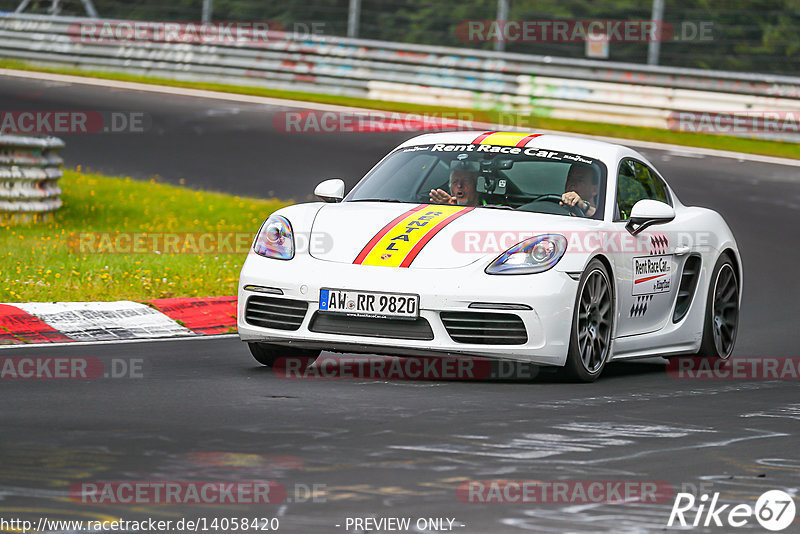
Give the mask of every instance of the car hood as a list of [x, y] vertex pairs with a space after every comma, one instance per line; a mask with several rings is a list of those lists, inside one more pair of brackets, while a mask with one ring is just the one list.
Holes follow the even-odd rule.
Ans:
[[[587, 229], [598, 225], [600, 221], [556, 215], [483, 208], [458, 210], [457, 214], [437, 224], [426, 225], [415, 238], [418, 242], [416, 253], [409, 264], [400, 266], [414, 269], [427, 268], [459, 268], [483, 259], [490, 260], [516, 244], [532, 236], [548, 233], [564, 233]], [[386, 246], [393, 234], [389, 229], [404, 226], [413, 209], [422, 214], [438, 208], [434, 205], [357, 202], [325, 204], [317, 213], [312, 226], [312, 239], [329, 244], [324, 247], [310, 250], [310, 254], [317, 259], [341, 263], [361, 263], [367, 265], [382, 265], [381, 261], [374, 257], [372, 262], [363, 260], [367, 251]], [[455, 210], [450, 206], [444, 206], [445, 210]]]

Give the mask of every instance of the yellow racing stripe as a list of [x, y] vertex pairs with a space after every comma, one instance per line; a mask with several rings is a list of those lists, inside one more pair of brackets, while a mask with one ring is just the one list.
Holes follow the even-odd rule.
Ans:
[[420, 251], [435, 234], [454, 219], [474, 208], [449, 205], [421, 205], [400, 216], [385, 227], [366, 245], [354, 262], [356, 264], [393, 267], [408, 267]]
[[511, 132], [486, 132], [474, 140], [472, 144], [518, 147], [524, 146], [527, 142], [542, 134]]

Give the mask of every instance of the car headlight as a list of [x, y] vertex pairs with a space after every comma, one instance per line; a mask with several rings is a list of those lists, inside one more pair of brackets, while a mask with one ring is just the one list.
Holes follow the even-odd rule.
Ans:
[[291, 225], [285, 217], [278, 215], [272, 215], [265, 221], [256, 237], [253, 247], [256, 254], [267, 257], [284, 260], [291, 260], [294, 255], [294, 241]]
[[484, 271], [488, 274], [503, 275], [532, 274], [547, 271], [557, 264], [566, 251], [567, 241], [564, 236], [556, 234], [546, 234], [533, 237], [514, 246], [495, 259]]

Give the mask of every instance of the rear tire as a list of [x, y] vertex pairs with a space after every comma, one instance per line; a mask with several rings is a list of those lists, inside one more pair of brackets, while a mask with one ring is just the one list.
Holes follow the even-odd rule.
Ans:
[[696, 355], [702, 357], [711, 357], [725, 360], [729, 358], [733, 351], [738, 330], [739, 306], [739, 284], [738, 275], [731, 259], [727, 254], [723, 254], [717, 261], [710, 279], [708, 291], [701, 347]]
[[312, 349], [301, 349], [261, 343], [251, 342], [247, 344], [254, 359], [266, 367], [272, 367], [279, 358], [307, 358], [313, 360], [306, 363], [309, 365], [318, 357], [321, 351]]
[[612, 341], [615, 313], [613, 285], [607, 269], [600, 260], [594, 259], [588, 265], [580, 279], [574, 310], [568, 354], [564, 371], [569, 379], [582, 382], [593, 382], [600, 376], [612, 351]]

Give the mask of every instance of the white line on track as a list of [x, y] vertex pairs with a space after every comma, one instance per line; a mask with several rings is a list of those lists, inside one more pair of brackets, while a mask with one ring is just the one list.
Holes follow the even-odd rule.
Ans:
[[[0, 75], [73, 84], [78, 84], [143, 92], [158, 93], [180, 96], [259, 104], [272, 106], [324, 111], [374, 113], [380, 111], [375, 109], [358, 108], [293, 100], [177, 87], [67, 75], [8, 69], [0, 69]], [[537, 130], [537, 132], [573, 136], [650, 149], [670, 151], [680, 154], [690, 154], [796, 167], [800, 167], [800, 160], [720, 150], [626, 139], [544, 130]], [[523, 129], [493, 124], [472, 122], [478, 128], [523, 131]], [[409, 114], [396, 112], [397, 116], [405, 116]]]
[[169, 337], [138, 339], [129, 339], [94, 341], [70, 342], [40, 343], [36, 343], [9, 345], [0, 345], [0, 352], [7, 349], [59, 347], [86, 346], [124, 344], [162, 342], [189, 341], [193, 340], [226, 339], [239, 338], [238, 334], [218, 334], [216, 335], [203, 335], [189, 336]]

